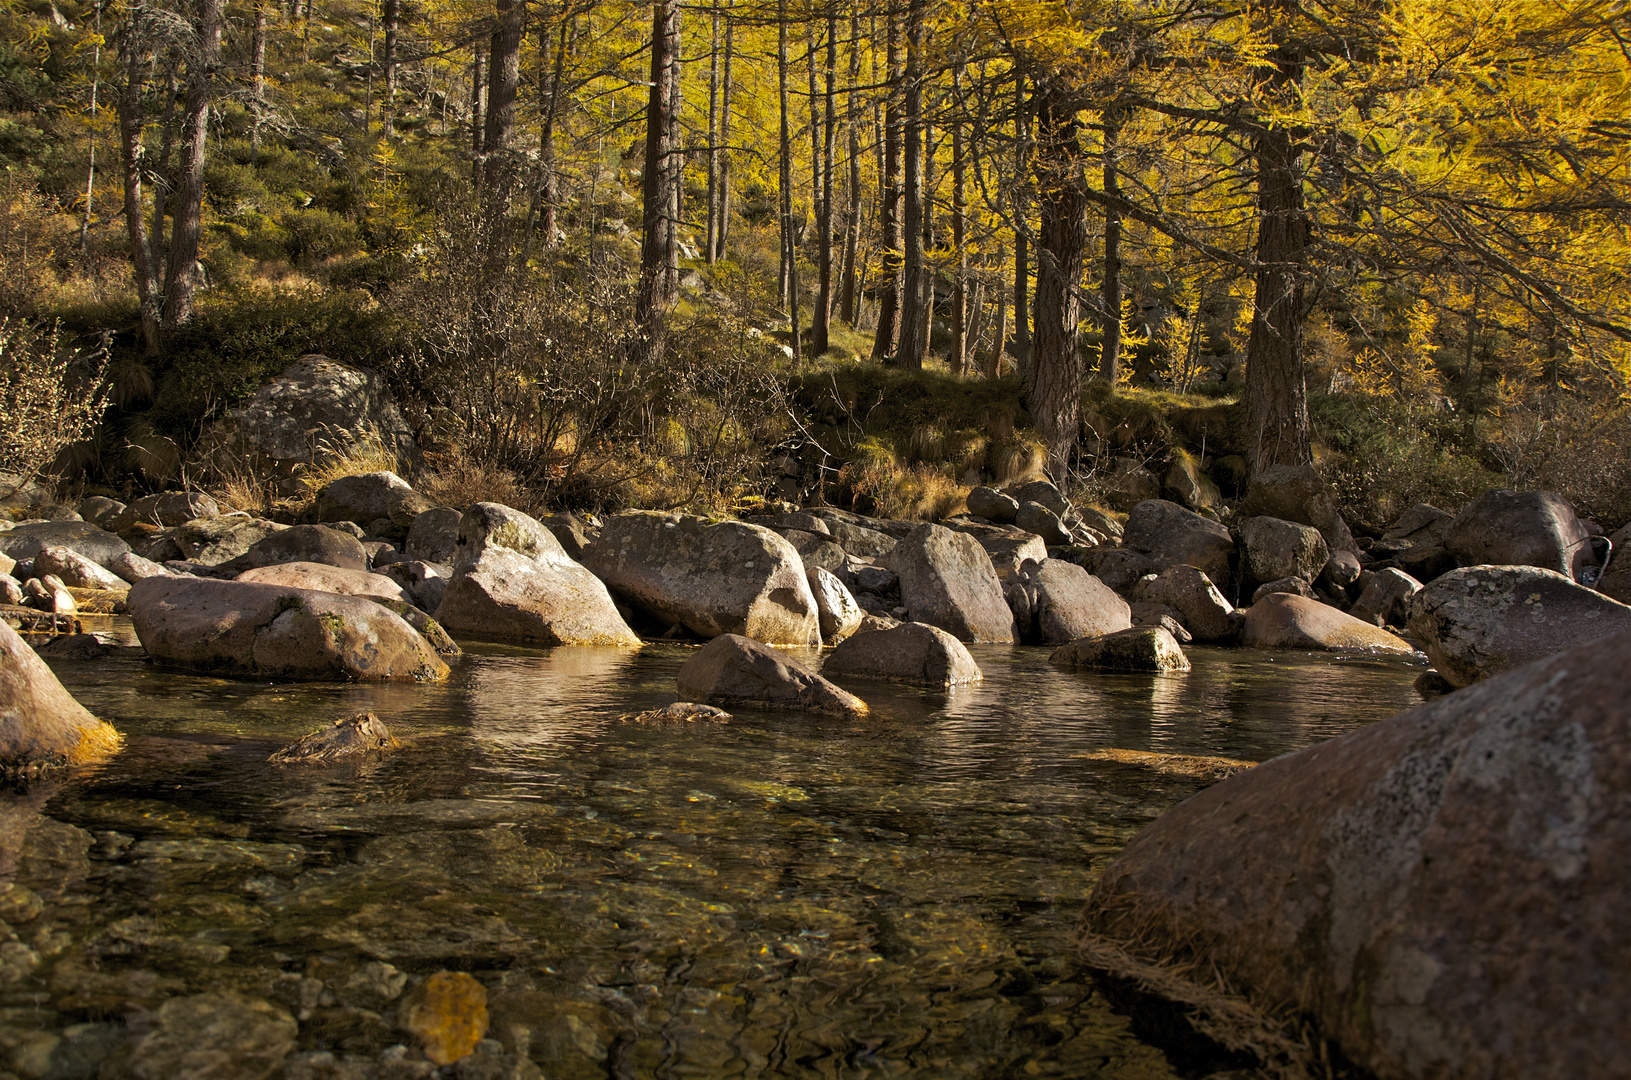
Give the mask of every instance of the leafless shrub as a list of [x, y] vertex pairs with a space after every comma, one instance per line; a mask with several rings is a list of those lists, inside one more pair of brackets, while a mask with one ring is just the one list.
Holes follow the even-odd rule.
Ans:
[[11, 495], [37, 477], [69, 447], [89, 435], [108, 407], [109, 391], [105, 375], [107, 350], [101, 346], [89, 351], [69, 348], [61, 342], [59, 328], [0, 319], [0, 495]]

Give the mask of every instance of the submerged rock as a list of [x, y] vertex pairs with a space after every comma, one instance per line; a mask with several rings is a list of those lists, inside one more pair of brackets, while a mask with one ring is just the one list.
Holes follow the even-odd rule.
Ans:
[[1190, 664], [1175, 637], [1163, 627], [1153, 626], [1131, 628], [1104, 635], [1083, 638], [1059, 647], [1049, 657], [1050, 664], [1064, 668], [1084, 668], [1136, 672], [1180, 672], [1190, 670]]
[[768, 646], [741, 635], [725, 634], [715, 637], [681, 668], [676, 679], [681, 699], [705, 704], [744, 705], [764, 708], [804, 710], [864, 717], [869, 710], [863, 701]]
[[1576, 583], [1561, 573], [1529, 566], [1475, 566], [1452, 571], [1429, 583], [1406, 601], [1407, 624], [1445, 680], [1459, 687], [1631, 627], [1631, 608]]
[[677, 701], [659, 709], [624, 715], [618, 719], [626, 722], [641, 723], [669, 723], [702, 721], [711, 722], [723, 721], [732, 719], [731, 714], [715, 706], [685, 701]]
[[488, 1030], [489, 1020], [486, 989], [473, 977], [463, 972], [441, 971], [430, 976], [407, 993], [398, 1012], [398, 1026], [418, 1040], [427, 1058], [436, 1065], [447, 1066], [471, 1054]]
[[48, 666], [6, 621], [0, 618], [0, 769], [16, 771], [58, 764], [79, 764], [106, 756], [117, 749], [121, 739], [116, 729], [91, 714], [68, 693]]
[[335, 719], [331, 727], [305, 736], [272, 754], [268, 760], [280, 764], [327, 762], [343, 757], [396, 748], [400, 745], [382, 721], [371, 711]]
[[858, 634], [839, 645], [823, 665], [823, 674], [881, 679], [934, 687], [945, 687], [982, 681], [983, 673], [964, 645], [946, 631], [921, 623], [912, 622]]
[[129, 1071], [141, 1080], [179, 1080], [208, 1077], [212, 1080], [267, 1080], [278, 1072], [287, 1056], [295, 1049], [298, 1025], [286, 1012], [269, 1002], [232, 993], [205, 993], [173, 998], [160, 1005], [152, 1017], [152, 1026], [137, 1042], [130, 1058]]
[[1631, 953], [1631, 923], [1623, 914], [1631, 823], [1624, 779], [1631, 771], [1624, 705], [1631, 692], [1631, 634], [1621, 634], [1532, 665], [1235, 776], [1189, 799], [1139, 834], [1103, 874], [1084, 915], [1084, 928], [1142, 957], [1174, 961], [1192, 972], [1211, 972], [1266, 1013], [1305, 1015], [1355, 1063], [1385, 1080], [1557, 1076], [1596, 1080], [1622, 1077], [1631, 1051], [1631, 990], [1620, 959]]

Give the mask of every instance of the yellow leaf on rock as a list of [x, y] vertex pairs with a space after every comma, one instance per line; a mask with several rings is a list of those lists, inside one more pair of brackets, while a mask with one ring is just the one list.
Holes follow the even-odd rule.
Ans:
[[486, 991], [482, 984], [468, 974], [444, 971], [430, 976], [411, 992], [399, 1015], [399, 1026], [420, 1041], [427, 1059], [438, 1065], [448, 1065], [470, 1054], [486, 1033], [489, 1026]]

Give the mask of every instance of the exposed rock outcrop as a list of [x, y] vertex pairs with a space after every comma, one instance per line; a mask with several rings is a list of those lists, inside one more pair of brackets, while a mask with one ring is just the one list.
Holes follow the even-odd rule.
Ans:
[[94, 716], [69, 694], [48, 666], [6, 621], [0, 618], [0, 775], [52, 766], [80, 764], [104, 757], [117, 750], [121, 737], [113, 727]]
[[1319, 601], [1289, 593], [1273, 593], [1258, 600], [1245, 614], [1241, 643], [1249, 647], [1276, 649], [1364, 650], [1405, 654], [1415, 651], [1410, 644], [1398, 636]]
[[822, 712], [850, 716], [865, 716], [868, 711], [865, 702], [763, 643], [737, 634], [717, 635], [680, 669], [677, 678], [680, 699], [704, 704]]
[[859, 634], [840, 644], [823, 665], [822, 674], [837, 677], [856, 677], [878, 679], [934, 687], [945, 687], [982, 681], [983, 673], [965, 646], [946, 631], [921, 623], [911, 622]]
[[1014, 620], [991, 561], [976, 538], [928, 522], [916, 528], [898, 543], [891, 560], [900, 581], [901, 598], [912, 620], [944, 629], [962, 642], [1009, 642], [1014, 640]]

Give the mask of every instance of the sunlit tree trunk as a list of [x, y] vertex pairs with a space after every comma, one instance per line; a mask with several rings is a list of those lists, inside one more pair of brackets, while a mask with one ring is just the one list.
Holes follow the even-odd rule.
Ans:
[[908, 8], [907, 49], [904, 84], [904, 277], [899, 346], [895, 358], [896, 366], [907, 368], [921, 368], [927, 349], [924, 302], [925, 267], [924, 252], [925, 213], [924, 186], [923, 49], [923, 0], [911, 0]]
[[727, 254], [732, 196], [732, 155], [730, 149], [732, 126], [734, 23], [729, 13], [732, 3], [727, 0], [719, 135], [723, 148], [719, 162], [719, 189], [716, 212], [716, 259], [725, 259]]
[[525, 8], [521, 0], [496, 0], [494, 28], [491, 35], [487, 107], [481, 151], [484, 159], [481, 171], [490, 229], [507, 210], [510, 190], [514, 181], [514, 169], [509, 150], [514, 128], [520, 66], [520, 49], [524, 30]]
[[780, 118], [779, 132], [782, 265], [783, 300], [790, 314], [792, 358], [795, 368], [799, 365], [802, 352], [801, 348], [796, 246], [792, 207], [792, 143], [790, 121], [788, 46], [788, 17], [786, 0], [778, 0], [778, 43], [777, 60]]
[[836, 40], [837, 26], [835, 8], [829, 7], [824, 72], [823, 114], [820, 125], [821, 137], [819, 160], [821, 198], [818, 207], [819, 252], [818, 297], [813, 321], [811, 355], [818, 358], [829, 348], [830, 321], [833, 304], [834, 266], [833, 234], [834, 198], [834, 160], [836, 128], [835, 80], [836, 76]]
[[680, 44], [680, 0], [654, 0], [651, 45], [651, 80], [647, 106], [645, 160], [642, 180], [643, 212], [640, 278], [636, 302], [636, 317], [644, 340], [646, 361], [659, 357], [666, 344], [667, 274], [673, 235], [669, 220], [673, 207], [673, 172], [679, 161], [672, 142], [674, 127], [672, 114], [677, 103], [673, 85], [674, 63]]
[[384, 100], [382, 108], [382, 129], [386, 137], [394, 136], [395, 99], [398, 82], [397, 50], [400, 15], [400, 0], [384, 0], [382, 7], [382, 27], [384, 36], [383, 65], [384, 87]]
[[194, 295], [200, 276], [199, 258], [208, 119], [221, 62], [222, 0], [198, 0], [194, 25], [197, 38], [189, 71], [186, 109], [183, 120], [184, 151], [177, 202], [173, 215], [173, 226], [161, 327], [167, 331], [190, 322]]
[[846, 107], [846, 125], [848, 161], [844, 247], [840, 306], [841, 318], [853, 328], [858, 322], [857, 263], [859, 251], [862, 201], [861, 192], [861, 155], [859, 129], [859, 105], [856, 87], [859, 81], [861, 53], [858, 10], [852, 6], [850, 24], [851, 40], [848, 65], [848, 89]]
[[881, 260], [880, 306], [871, 356], [875, 361], [891, 360], [896, 356], [900, 333], [900, 314], [904, 282], [902, 199], [903, 73], [900, 61], [900, 26], [898, 14], [891, 10], [884, 14], [887, 25], [887, 60], [889, 88], [884, 110], [879, 209]]
[[140, 40], [143, 32], [140, 11], [132, 14], [123, 45], [125, 52], [125, 80], [118, 106], [121, 159], [123, 174], [123, 207], [131, 250], [132, 269], [136, 281], [145, 353], [155, 355], [159, 348], [159, 297], [158, 262], [151, 248], [145, 221], [142, 194], [141, 131], [142, 127], [141, 104], [142, 85]]
[[[953, 246], [957, 269], [953, 290], [951, 318], [951, 357], [954, 368], [959, 374], [967, 374], [969, 369], [969, 307], [967, 289], [968, 273], [967, 228], [967, 182], [963, 125], [960, 120], [952, 119], [953, 216], [952, 220]], [[960, 64], [953, 76], [953, 87], [960, 98], [963, 72]]]
[[1025, 91], [1026, 80], [1023, 72], [1016, 72], [1014, 115], [1015, 157], [1012, 214], [1014, 218], [1015, 249], [1013, 290], [1014, 358], [1022, 363], [1028, 361], [1031, 349], [1029, 303], [1030, 278], [1028, 217], [1030, 208], [1023, 179], [1028, 170], [1030, 130], [1029, 109]]
[[[1120, 380], [1121, 328], [1121, 312], [1122, 298], [1120, 244], [1122, 228], [1121, 212], [1115, 208], [1107, 206], [1104, 211], [1103, 258], [1100, 323], [1101, 333], [1101, 346], [1098, 370], [1100, 378], [1114, 388]], [[1119, 195], [1119, 175], [1115, 154], [1122, 120], [1114, 110], [1106, 110], [1102, 170], [1104, 192], [1111, 197]]]

